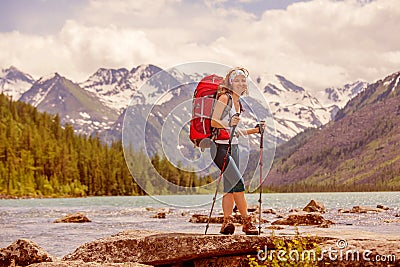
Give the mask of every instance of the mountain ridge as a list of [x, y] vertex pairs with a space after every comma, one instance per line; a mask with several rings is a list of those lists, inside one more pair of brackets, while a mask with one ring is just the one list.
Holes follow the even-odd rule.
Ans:
[[20, 100], [37, 107], [39, 111], [54, 114], [59, 114], [62, 124], [72, 124], [77, 132], [82, 133], [94, 132], [94, 131], [109, 127], [117, 118], [117, 114], [112, 110], [101, 104], [96, 97], [89, 92], [82, 89], [76, 84], [57, 73], [52, 74], [41, 78], [32, 85], [31, 89], [26, 92], [21, 96]]
[[[311, 127], [315, 128], [325, 124], [333, 118], [346, 101], [356, 94], [351, 92], [352, 88], [346, 85], [342, 88], [331, 88], [328, 93], [324, 92], [322, 96], [316, 97], [307, 89], [295, 84], [281, 75], [261, 75], [256, 80], [256, 84], [264, 93], [276, 122], [277, 138], [279, 143], [285, 142], [300, 132]], [[102, 121], [98, 120], [96, 124], [103, 125], [108, 132], [105, 136], [112, 132], [116, 135], [113, 140], [120, 138], [119, 131], [108, 131], [110, 127], [118, 126], [118, 116], [131, 104], [164, 104], [156, 101], [165, 93], [168, 88], [162, 89], [164, 85], [172, 82], [162, 81], [147, 87], [147, 91], [139, 90], [149, 78], [163, 69], [150, 64], [143, 64], [131, 69], [123, 68], [114, 69], [100, 68], [85, 81], [80, 83], [74, 83], [97, 99], [99, 108], [115, 115], [115, 121], [112, 122], [108, 120]], [[98, 133], [103, 136], [101, 127], [85, 127], [86, 122], [76, 118], [67, 118], [68, 114], [64, 113], [63, 122], [70, 122], [83, 133], [90, 134]], [[189, 83], [194, 80], [198, 80], [206, 74], [197, 73], [192, 76], [172, 70], [168, 73], [183, 83]], [[37, 101], [44, 97], [43, 92], [36, 91], [37, 95]], [[366, 82], [354, 82], [361, 88], [366, 86]], [[318, 100], [324, 96], [328, 102], [322, 103]], [[170, 100], [171, 95], [162, 99], [164, 103]], [[37, 82], [49, 79], [49, 77], [41, 77]], [[49, 107], [49, 112], [57, 112], [55, 108]], [[53, 106], [61, 103], [54, 98]], [[326, 94], [335, 95], [335, 97], [326, 96]], [[37, 103], [33, 103], [31, 98], [32, 105], [40, 105]], [[21, 100], [26, 101], [25, 95]], [[33, 89], [33, 83], [29, 90]], [[52, 73], [50, 77], [56, 75]]]
[[12, 97], [13, 99], [18, 100], [24, 92], [26, 92], [31, 87], [34, 82], [34, 78], [30, 75], [23, 72], [19, 70], [14, 66], [10, 66], [10, 67], [6, 69], [2, 69], [0, 73], [0, 88], [2, 93]]
[[279, 190], [290, 185], [292, 191], [335, 190], [377, 190], [384, 189], [391, 190], [400, 188], [400, 158], [397, 152], [397, 146], [400, 142], [400, 86], [399, 81], [400, 73], [397, 72], [369, 86], [360, 94], [350, 101], [334, 120], [319, 129], [301, 145], [290, 154], [283, 157], [275, 163], [266, 179], [266, 185]]

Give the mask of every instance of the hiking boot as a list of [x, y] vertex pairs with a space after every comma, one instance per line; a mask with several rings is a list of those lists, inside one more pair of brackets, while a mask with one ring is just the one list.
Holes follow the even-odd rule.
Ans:
[[224, 219], [220, 232], [221, 234], [230, 235], [234, 233], [235, 229], [235, 227], [233, 223], [233, 217], [231, 216], [227, 216], [229, 217], [224, 217]]
[[258, 231], [256, 227], [254, 226], [252, 222], [252, 218], [251, 216], [247, 216], [244, 220], [243, 218], [244, 223], [243, 224], [242, 231], [248, 235], [258, 235]]

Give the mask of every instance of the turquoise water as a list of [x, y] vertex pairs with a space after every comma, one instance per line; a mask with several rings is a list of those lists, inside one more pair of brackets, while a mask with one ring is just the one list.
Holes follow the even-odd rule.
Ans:
[[[130, 229], [153, 230], [173, 232], [183, 232], [204, 233], [205, 225], [189, 223], [190, 216], [195, 213], [208, 214], [211, 205], [212, 195], [189, 195], [183, 196], [131, 197], [100, 197], [78, 198], [0, 200], [0, 247], [5, 247], [19, 238], [26, 238], [33, 241], [53, 255], [61, 257], [72, 252], [83, 243]], [[333, 229], [352, 229], [369, 231], [380, 234], [400, 234], [400, 223], [384, 223], [384, 219], [396, 219], [395, 215], [400, 213], [400, 192], [370, 192], [366, 193], [307, 193], [285, 194], [263, 194], [263, 209], [272, 208], [285, 216], [292, 208], [302, 208], [312, 199], [322, 202], [328, 210], [324, 217], [337, 223]], [[387, 206], [391, 209], [382, 213], [364, 214], [338, 214], [338, 208], [349, 209], [357, 205], [376, 207], [379, 204]], [[57, 219], [74, 212], [84, 212], [92, 222], [83, 224], [74, 224], [52, 223]], [[249, 206], [258, 204], [258, 194], [247, 195]], [[167, 218], [162, 220], [151, 217], [161, 210], [167, 211]], [[213, 215], [221, 214], [221, 202], [218, 198]], [[271, 222], [277, 219], [275, 215], [263, 213], [263, 217]], [[210, 225], [209, 233], [218, 233], [220, 225]], [[172, 202], [175, 206], [167, 205]]]

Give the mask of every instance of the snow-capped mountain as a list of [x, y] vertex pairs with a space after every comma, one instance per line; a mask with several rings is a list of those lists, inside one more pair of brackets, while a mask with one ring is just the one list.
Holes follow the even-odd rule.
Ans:
[[[116, 140], [121, 138], [121, 129], [124, 112], [130, 103], [139, 107], [148, 105], [169, 106], [171, 102], [178, 103], [191, 98], [191, 95], [180, 94], [176, 91], [168, 92], [171, 88], [180, 84], [189, 84], [200, 80], [207, 73], [186, 73], [178, 69], [170, 69], [168, 73], [160, 71], [163, 69], [153, 65], [140, 65], [129, 70], [125, 68], [115, 69], [109, 69], [101, 68], [82, 83], [76, 84], [57, 74], [53, 74], [48, 77], [43, 77], [34, 83], [32, 77], [19, 71], [13, 67], [2, 71], [0, 78], [0, 89], [16, 99], [23, 94], [21, 100], [36, 106], [42, 111], [60, 114], [63, 123], [71, 123], [78, 131], [90, 134], [97, 131], [108, 140]], [[339, 109], [343, 107], [351, 99], [366, 88], [367, 83], [360, 81], [340, 87], [327, 88], [318, 92], [314, 92], [295, 84], [281, 75], [261, 75], [255, 81], [256, 85], [263, 93], [269, 105], [275, 121], [278, 142], [284, 142], [305, 129], [311, 127], [318, 127], [332, 120]], [[254, 118], [248, 118], [242, 117], [242, 122], [250, 126], [254, 123]], [[151, 79], [151, 84], [145, 82], [159, 72], [159, 79]], [[162, 113], [158, 119], [162, 120], [167, 114]]]
[[[136, 79], [141, 86], [133, 84], [131, 88], [135, 88], [133, 95], [124, 101], [128, 103], [124, 106], [117, 120], [109, 130], [100, 132], [100, 135], [104, 140], [109, 141], [121, 139], [122, 129], [125, 116], [129, 117], [133, 116], [132, 128], [129, 130], [132, 136], [143, 137], [144, 125], [146, 120], [150, 120], [149, 115], [157, 121], [157, 125], [153, 130], [160, 130], [164, 121], [169, 115], [171, 109], [188, 99], [191, 99], [193, 91], [183, 90], [179, 87], [189, 81], [188, 75], [181, 73], [179, 74], [170, 72], [162, 71], [158, 68], [150, 65], [154, 72], [152, 79], [143, 79], [150, 73], [144, 71], [145, 75], [137, 75], [141, 79]], [[143, 111], [153, 108], [152, 111], [147, 113]], [[150, 141], [154, 133], [147, 136]], [[181, 82], [184, 77], [185, 83]], [[172, 122], [177, 125], [177, 121]], [[126, 126], [130, 123], [126, 121]], [[190, 114], [190, 110], [186, 113]], [[135, 69], [141, 69], [139, 67]], [[140, 72], [135, 73], [139, 74]]]
[[280, 75], [264, 75], [256, 79], [259, 88], [263, 90], [265, 96], [270, 105], [271, 110], [274, 117], [278, 140], [285, 141], [307, 128], [312, 128], [319, 127], [327, 123], [333, 119], [339, 109], [341, 108], [352, 98], [367, 87], [367, 83], [358, 81], [352, 84], [348, 84], [340, 88], [328, 88], [322, 91], [313, 94], [311, 91], [297, 85]]
[[35, 80], [28, 74], [22, 72], [12, 65], [11, 67], [6, 69], [2, 69], [0, 73], [0, 91], [6, 95], [11, 96], [13, 100], [18, 100], [23, 93], [30, 89]]
[[91, 134], [96, 131], [108, 129], [113, 122], [117, 119], [118, 114], [114, 111], [102, 104], [95, 96], [81, 88], [76, 84], [57, 73], [52, 74], [41, 78], [33, 84], [31, 88], [21, 96], [20, 100], [37, 107], [39, 111], [46, 112], [52, 114], [59, 114], [62, 125], [68, 123], [73, 125], [76, 132], [80, 133]]
[[97, 96], [100, 101], [108, 107], [120, 113], [129, 105], [129, 102], [135, 94], [135, 91], [143, 85], [147, 79], [162, 69], [153, 65], [141, 65], [128, 71], [126, 68], [114, 69], [109, 69], [101, 68], [92, 75], [84, 82], [80, 84], [81, 87]]
[[327, 88], [323, 91], [318, 91], [315, 95], [318, 99], [324, 106], [335, 105], [339, 108], [343, 108], [349, 100], [353, 98], [361, 92], [365, 90], [369, 83], [362, 81], [356, 81], [356, 82], [344, 85], [343, 87], [333, 87]]

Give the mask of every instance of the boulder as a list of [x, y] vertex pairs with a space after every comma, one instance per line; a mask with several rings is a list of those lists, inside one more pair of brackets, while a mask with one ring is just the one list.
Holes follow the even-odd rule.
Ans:
[[23, 239], [18, 239], [18, 240], [8, 246], [8, 247], [0, 249], [0, 266], [26, 266], [35, 263], [45, 262], [49, 262], [53, 261], [53, 257], [47, 253], [44, 249], [40, 247], [31, 240]]
[[85, 216], [86, 215], [80, 212], [78, 212], [73, 214], [68, 214], [68, 215], [62, 218], [56, 220], [54, 223], [79, 223], [92, 222]]
[[308, 212], [318, 212], [325, 213], [327, 211], [323, 203], [318, 202], [315, 200], [311, 200], [303, 209], [303, 211]]
[[324, 219], [319, 213], [298, 213], [294, 214], [291, 214], [286, 218], [272, 222], [271, 224], [274, 225], [285, 225], [298, 226], [319, 225], [329, 225], [334, 224], [332, 221]]
[[[75, 261], [112, 263], [135, 262], [152, 265], [183, 264], [178, 266], [200, 266], [194, 265], [194, 261], [208, 259], [212, 260], [222, 257], [232, 257], [252, 254], [256, 254], [259, 247], [274, 247], [271, 236], [267, 235], [256, 236], [238, 235], [212, 235], [181, 233], [163, 233], [148, 231], [131, 230], [120, 233], [116, 235], [96, 240], [85, 244], [76, 249], [73, 253], [67, 255], [62, 259], [65, 261]], [[233, 266], [228, 264], [210, 265], [202, 265], [203, 266]], [[279, 237], [285, 240], [293, 239], [293, 237]]]
[[370, 207], [364, 206], [354, 206], [351, 210], [350, 212], [353, 213], [367, 213], [382, 212], [383, 210], [384, 209]]

